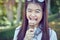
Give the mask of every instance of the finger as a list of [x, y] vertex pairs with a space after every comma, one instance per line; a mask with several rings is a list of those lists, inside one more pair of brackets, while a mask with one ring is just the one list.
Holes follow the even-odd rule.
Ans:
[[29, 35], [27, 34], [32, 35], [34, 34], [34, 32], [28, 31], [27, 31], [26, 34]]

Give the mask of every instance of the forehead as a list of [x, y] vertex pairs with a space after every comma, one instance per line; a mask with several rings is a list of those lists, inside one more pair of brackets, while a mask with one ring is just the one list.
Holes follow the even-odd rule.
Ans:
[[33, 3], [29, 3], [27, 7], [27, 8], [34, 9], [41, 9], [41, 6], [39, 4]]

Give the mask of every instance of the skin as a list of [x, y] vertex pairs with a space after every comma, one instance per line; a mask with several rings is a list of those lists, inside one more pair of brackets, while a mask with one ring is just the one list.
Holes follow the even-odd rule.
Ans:
[[30, 26], [37, 27], [42, 18], [42, 9], [40, 5], [38, 4], [33, 3], [29, 3], [26, 11], [27, 18], [29, 22], [28, 22]]
[[31, 40], [33, 38], [36, 27], [38, 27], [40, 20], [41, 22], [42, 16], [42, 9], [40, 5], [38, 4], [33, 3], [29, 3], [26, 11], [26, 15], [28, 20], [29, 26], [28, 24], [29, 28], [26, 33], [24, 40]]

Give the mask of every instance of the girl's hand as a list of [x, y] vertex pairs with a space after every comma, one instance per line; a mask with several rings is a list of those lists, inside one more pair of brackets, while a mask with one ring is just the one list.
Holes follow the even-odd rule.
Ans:
[[34, 34], [34, 29], [31, 28], [27, 30], [24, 40], [31, 40], [33, 38]]

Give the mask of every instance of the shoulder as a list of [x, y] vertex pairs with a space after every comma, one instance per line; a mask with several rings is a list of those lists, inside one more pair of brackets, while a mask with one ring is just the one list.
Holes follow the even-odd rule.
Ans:
[[18, 33], [19, 32], [21, 27], [19, 26], [15, 29], [15, 33]]
[[19, 26], [14, 30], [20, 30], [20, 26]]
[[54, 29], [49, 28], [49, 30], [50, 40], [57, 40], [57, 36], [56, 31], [52, 30]]
[[56, 31], [50, 28], [49, 29], [49, 33], [52, 34], [56, 34]]
[[17, 33], [20, 31], [21, 27], [22, 26], [19, 26], [15, 29], [15, 33], [19, 34]]
[[21, 27], [19, 25], [15, 30], [15, 34], [19, 34], [17, 33], [20, 31]]
[[14, 36], [13, 40], [17, 40], [17, 36], [19, 32], [21, 27], [19, 25], [15, 30]]

